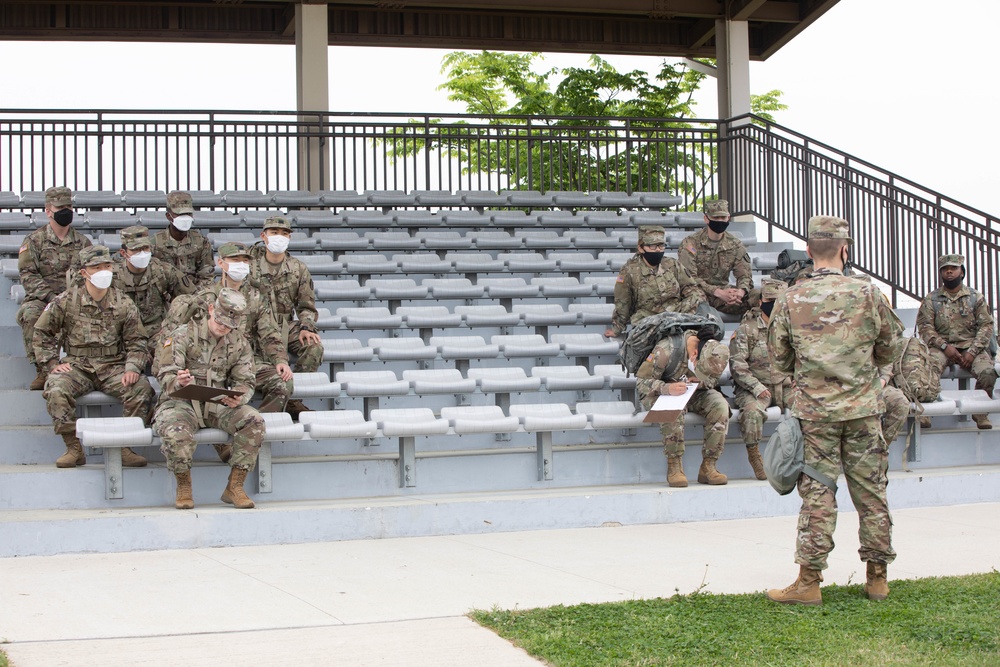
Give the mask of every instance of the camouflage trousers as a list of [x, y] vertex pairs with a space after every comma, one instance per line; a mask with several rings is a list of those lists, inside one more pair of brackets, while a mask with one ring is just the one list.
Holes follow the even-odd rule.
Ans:
[[34, 326], [47, 304], [40, 300], [29, 300], [23, 302], [17, 312], [16, 317], [17, 324], [21, 327], [24, 347], [27, 359], [31, 364], [35, 364], [36, 360], [33, 347], [33, 338]]
[[293, 388], [293, 380], [286, 381], [282, 380], [276, 369], [275, 365], [266, 362], [259, 358], [255, 358], [256, 380], [256, 390], [261, 394], [262, 401], [258, 411], [265, 412], [282, 412], [291, 395]]
[[762, 438], [762, 431], [766, 416], [766, 409], [773, 406], [780, 407], [783, 411], [787, 406], [791, 384], [789, 381], [779, 385], [773, 385], [766, 387], [771, 393], [771, 397], [765, 400], [755, 396], [749, 391], [737, 386], [734, 392], [736, 404], [740, 411], [738, 421], [742, 437], [747, 446], [758, 445]]
[[289, 353], [295, 355], [297, 359], [294, 368], [294, 372], [316, 372], [323, 360], [323, 344], [309, 344], [303, 345], [299, 340], [301, 329], [301, 323], [297, 320], [290, 323], [287, 344]]
[[667, 457], [683, 456], [685, 450], [684, 429], [685, 414], [689, 412], [703, 416], [705, 420], [702, 454], [705, 459], [718, 459], [723, 452], [730, 414], [729, 404], [721, 393], [716, 390], [710, 389], [696, 391], [687, 405], [686, 409], [674, 423], [661, 423], [660, 428], [664, 444], [664, 452]]
[[140, 374], [139, 381], [126, 388], [122, 383], [125, 368], [124, 363], [94, 365], [94, 371], [86, 371], [75, 367], [64, 373], [50, 373], [47, 378], [42, 395], [46, 402], [47, 410], [52, 418], [55, 434], [76, 434], [76, 399], [84, 394], [94, 391], [101, 391], [120, 399], [123, 405], [123, 415], [127, 417], [139, 417], [148, 426], [154, 395], [153, 390], [146, 376]]
[[[882, 433], [879, 415], [841, 422], [800, 422], [804, 439], [804, 461], [835, 481], [842, 470], [854, 505], [859, 515], [860, 558], [863, 562], [891, 563], [897, 555], [891, 546], [891, 519], [886, 498], [888, 454]], [[815, 569], [826, 569], [828, 555], [834, 548], [833, 535], [837, 520], [837, 505], [834, 491], [803, 473], [798, 480], [798, 491], [802, 501], [798, 522], [795, 563]]]
[[886, 385], [882, 390], [882, 399], [885, 405], [885, 410], [881, 418], [882, 430], [887, 447], [896, 440], [909, 414], [910, 408], [910, 402], [901, 390], [891, 385]]
[[[199, 422], [191, 402], [186, 400], [166, 400], [157, 407], [154, 419], [162, 443], [161, 450], [166, 459], [168, 469], [175, 473], [188, 471], [191, 467], [196, 444], [194, 437], [199, 428]], [[204, 416], [205, 426], [220, 429], [232, 436], [232, 455], [229, 463], [231, 467], [250, 470], [254, 467], [265, 432], [265, 423], [257, 410], [246, 404], [233, 408], [222, 406], [213, 406], [213, 410]]]
[[[976, 389], [983, 389], [992, 397], [998, 376], [994, 366], [994, 360], [989, 353], [984, 351], [977, 355], [973, 360], [970, 373], [976, 378]], [[932, 358], [934, 370], [939, 377], [950, 363], [942, 350], [936, 349], [929, 349]], [[959, 351], [964, 353], [964, 349]]]

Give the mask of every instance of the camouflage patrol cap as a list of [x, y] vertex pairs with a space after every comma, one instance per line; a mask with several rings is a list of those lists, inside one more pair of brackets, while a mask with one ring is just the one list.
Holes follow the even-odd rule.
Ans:
[[849, 245], [853, 244], [853, 240], [850, 236], [850, 229], [848, 221], [839, 217], [820, 215], [814, 216], [808, 221], [808, 240], [835, 239], [843, 239], [847, 241]]
[[728, 217], [730, 214], [727, 200], [717, 199], [719, 200], [710, 200], [706, 201], [703, 211], [705, 215], [711, 218], [723, 217], [724, 216]]
[[220, 258], [225, 258], [237, 256], [249, 256], [250, 252], [246, 244], [239, 242], [228, 242], [219, 247], [218, 253]]
[[787, 288], [787, 283], [781, 280], [769, 279], [764, 279], [761, 284], [761, 299], [765, 301], [772, 301], [777, 299]]
[[112, 262], [112, 258], [108, 248], [101, 245], [92, 245], [81, 250], [79, 255], [81, 266], [84, 267], [93, 266]]
[[64, 186], [49, 187], [45, 192], [45, 205], [49, 205], [55, 207], [60, 207], [71, 206], [73, 194], [71, 188]]
[[653, 245], [665, 243], [665, 232], [662, 226], [645, 225], [639, 227], [639, 245]]
[[286, 217], [282, 216], [273, 216], [266, 219], [263, 226], [264, 230], [275, 228], [276, 229], [282, 229], [290, 231], [292, 228], [290, 220]]
[[190, 214], [194, 213], [193, 202], [191, 195], [187, 192], [181, 191], [173, 191], [168, 194], [166, 199], [167, 209], [174, 214]]
[[231, 329], [235, 329], [239, 327], [247, 307], [247, 303], [245, 297], [239, 292], [235, 290], [227, 288], [222, 288], [214, 304], [214, 320], [219, 324], [221, 324]]
[[939, 270], [949, 266], [960, 267], [964, 267], [964, 256], [957, 254], [948, 254], [946, 255], [942, 255], [939, 259]]
[[121, 239], [122, 246], [129, 250], [134, 250], [140, 248], [150, 248], [152, 244], [148, 228], [140, 225], [133, 225], [120, 230], [119, 234]]
[[711, 385], [716, 384], [719, 378], [725, 370], [729, 362], [730, 354], [728, 347], [724, 344], [714, 340], [708, 340], [703, 347], [695, 365], [695, 374], [701, 382]]

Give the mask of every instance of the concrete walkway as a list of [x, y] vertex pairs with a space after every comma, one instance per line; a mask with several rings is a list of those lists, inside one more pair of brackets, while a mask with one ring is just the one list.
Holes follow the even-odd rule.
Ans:
[[[711, 592], [750, 592], [788, 585], [798, 572], [793, 560], [795, 516], [747, 520], [356, 541], [313, 544], [0, 559], [0, 639], [15, 667], [62, 665], [299, 665], [516, 666], [541, 664], [464, 617], [472, 608], [520, 608], [658, 597], [704, 589]], [[1000, 503], [895, 510], [894, 544], [900, 556], [889, 570], [891, 579], [984, 572], [1000, 566]], [[857, 514], [842, 512], [826, 583], [863, 582], [865, 570], [857, 557]]]

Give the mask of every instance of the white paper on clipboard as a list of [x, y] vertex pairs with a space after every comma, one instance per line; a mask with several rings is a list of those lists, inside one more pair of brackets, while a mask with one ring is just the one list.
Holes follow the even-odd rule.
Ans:
[[671, 395], [662, 395], [658, 397], [651, 409], [653, 411], [683, 410], [693, 395], [698, 386], [698, 383], [689, 383], [684, 394], [675, 396]]

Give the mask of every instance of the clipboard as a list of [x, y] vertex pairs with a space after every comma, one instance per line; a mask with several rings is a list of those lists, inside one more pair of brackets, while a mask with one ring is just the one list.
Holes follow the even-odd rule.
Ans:
[[688, 383], [686, 393], [677, 396], [669, 395], [663, 395], [659, 396], [643, 420], [644, 423], [671, 423], [677, 420], [684, 410], [694, 393], [698, 387], [698, 383]]
[[171, 393], [170, 396], [176, 398], [216, 403], [221, 403], [223, 398], [232, 397], [238, 397], [242, 396], [244, 392], [222, 388], [200, 385], [192, 383]]

